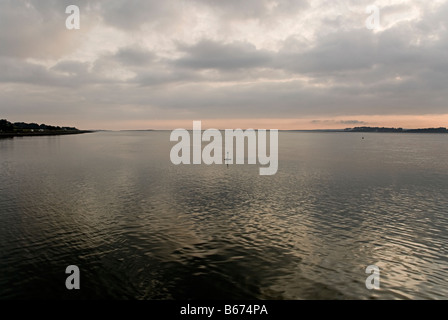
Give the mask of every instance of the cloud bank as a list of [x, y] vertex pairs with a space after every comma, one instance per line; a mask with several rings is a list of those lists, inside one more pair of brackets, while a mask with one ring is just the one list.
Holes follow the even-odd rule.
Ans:
[[[448, 36], [447, 30], [448, 1], [354, 1], [256, 0], [236, 1], [232, 0], [132, 1], [117, 0], [97, 1], [16, 0], [0, 2], [0, 117], [18, 121], [27, 121], [75, 125], [82, 128], [127, 129], [148, 128], [169, 128], [196, 120], [209, 120], [213, 125], [224, 127], [232, 118], [239, 124], [258, 125], [253, 119], [260, 119], [260, 124], [266, 125], [265, 119], [276, 119], [271, 124], [290, 129], [326, 127], [341, 127], [360, 124], [382, 125], [382, 116], [388, 124], [395, 117], [397, 126], [419, 125], [418, 119], [432, 119], [435, 127], [447, 121], [448, 81]], [[79, 6], [81, 13], [81, 30], [65, 29], [65, 8], [72, 4]], [[376, 4], [382, 13], [379, 30], [368, 30], [365, 26], [367, 5]]]

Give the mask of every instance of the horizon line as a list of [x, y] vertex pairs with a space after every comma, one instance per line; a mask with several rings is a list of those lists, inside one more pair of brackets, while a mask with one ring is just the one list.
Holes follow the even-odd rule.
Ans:
[[[351, 132], [347, 130], [358, 128], [370, 128], [391, 129], [414, 130], [440, 129], [447, 129], [447, 127], [426, 127], [412, 128], [396, 127], [366, 126], [361, 126], [359, 127], [347, 127], [343, 128], [321, 129], [277, 129], [273, 128], [269, 129], [263, 128], [225, 128], [227, 129], [215, 128], [202, 129], [199, 131], [214, 130], [222, 131], [229, 130], [239, 130], [237, 129], [246, 130], [267, 130], [290, 131], [304, 131], [308, 132], [313, 131], [325, 131], [329, 132], [333, 131], [338, 132], [342, 131], [345, 132]], [[174, 129], [79, 129], [79, 130], [102, 131], [116, 132], [131, 131], [171, 131], [180, 129], [190, 131], [197, 131], [191, 128], [187, 129], [188, 128], [176, 128]]]

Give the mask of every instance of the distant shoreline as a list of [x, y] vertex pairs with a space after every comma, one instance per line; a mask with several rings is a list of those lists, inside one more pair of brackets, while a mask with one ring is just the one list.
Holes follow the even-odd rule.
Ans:
[[350, 131], [342, 129], [325, 129], [321, 130], [279, 130], [279, 132], [292, 132], [313, 133], [379, 133], [377, 134], [386, 133], [408, 134], [448, 134], [448, 132], [443, 132], [427, 131], [421, 130], [423, 131], [417, 131], [411, 130], [405, 131]]
[[356, 128], [336, 129], [325, 129], [303, 130], [282, 130], [280, 131], [295, 132], [311, 132], [344, 133], [414, 133], [435, 134], [448, 134], [448, 129], [444, 128], [445, 127], [435, 128], [411, 129], [396, 128], [378, 127], [354, 127]]
[[[430, 129], [414, 129], [394, 130], [387, 130], [383, 131], [379, 130], [366, 130], [340, 129], [313, 129], [309, 130], [291, 129], [290, 130], [286, 129], [287, 130], [279, 130], [279, 132], [285, 132], [320, 133], [396, 133], [401, 134], [405, 133], [412, 134], [448, 134], [448, 131], [441, 131]], [[158, 132], [173, 131], [169, 129], [163, 129], [159, 130], [155, 129], [149, 130], [80, 130], [76, 131], [38, 132], [0, 132], [0, 139], [5, 138], [23, 137], [34, 136], [48, 136], [71, 135], [90, 133], [103, 132]]]
[[348, 128], [344, 130], [347, 132], [358, 132], [367, 133], [371, 132], [386, 133], [438, 133], [436, 134], [443, 133], [448, 133], [448, 131], [445, 127], [433, 128], [411, 129], [396, 128], [378, 127], [357, 127], [353, 128]]
[[71, 131], [43, 132], [12, 132], [0, 133], [0, 138], [12, 138], [16, 137], [35, 136], [52, 136], [67, 135], [71, 135], [89, 133], [93, 133], [96, 131], [86, 130], [80, 130], [76, 131]]

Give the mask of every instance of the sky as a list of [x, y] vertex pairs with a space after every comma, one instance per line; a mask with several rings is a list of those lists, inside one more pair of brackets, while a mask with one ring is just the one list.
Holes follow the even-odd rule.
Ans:
[[[191, 128], [193, 120], [201, 120], [204, 128], [324, 129], [363, 126], [378, 126], [416, 128], [448, 126], [448, 0], [421, 1], [417, 0], [312, 0], [109, 0], [105, 1], [75, 0], [0, 0], [0, 117], [13, 122], [33, 122], [90, 129], [160, 129]], [[66, 8], [71, 4], [80, 8], [80, 29], [66, 29]], [[373, 30], [366, 28], [366, 21], [372, 14], [365, 9], [373, 4], [380, 10], [380, 24]]]

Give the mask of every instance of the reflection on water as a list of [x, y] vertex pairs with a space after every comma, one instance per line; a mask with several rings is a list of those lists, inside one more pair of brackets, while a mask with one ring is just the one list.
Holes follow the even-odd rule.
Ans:
[[[197, 165], [173, 166], [170, 161], [169, 132], [122, 132], [54, 137], [32, 137], [0, 140], [0, 298], [47, 298], [234, 299], [447, 299], [448, 243], [448, 137], [444, 135], [370, 134], [342, 133], [279, 133], [279, 172], [274, 176], [259, 176], [258, 165]], [[81, 269], [81, 291], [65, 290], [65, 268], [73, 263]], [[381, 268], [381, 290], [370, 291], [365, 288], [365, 268], [373, 263]]]

